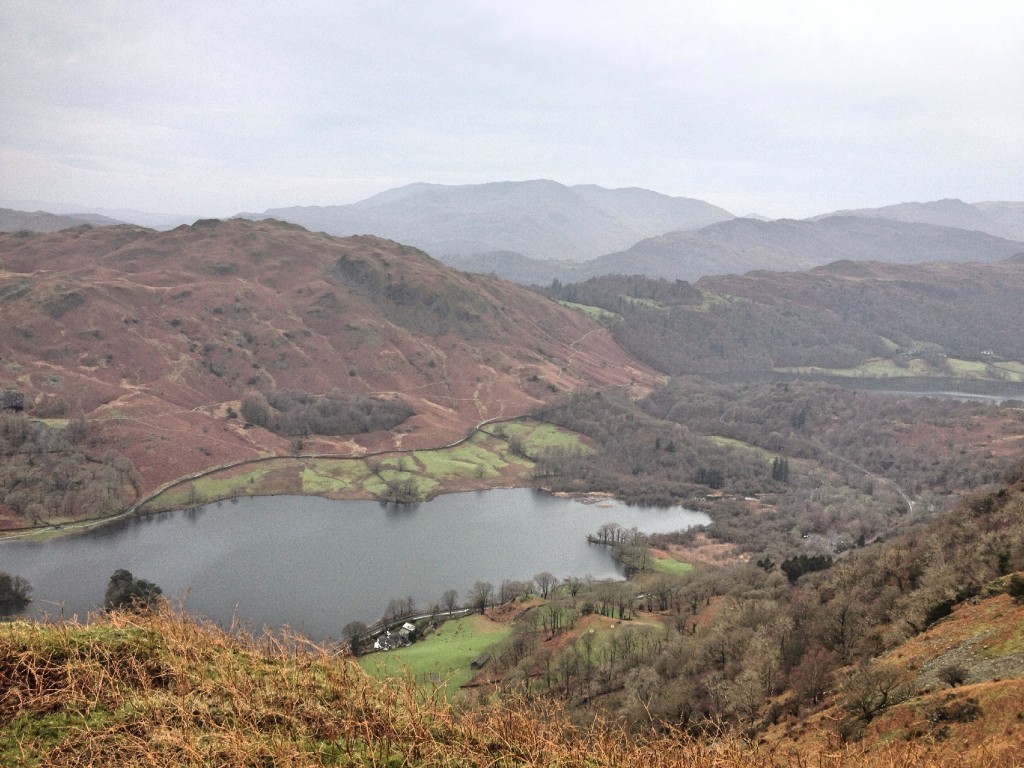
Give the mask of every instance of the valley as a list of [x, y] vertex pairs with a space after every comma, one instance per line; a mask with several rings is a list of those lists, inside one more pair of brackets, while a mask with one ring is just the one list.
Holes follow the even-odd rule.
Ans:
[[[317, 639], [350, 638], [330, 651], [365, 651], [366, 627], [382, 614], [396, 627], [410, 620], [429, 636], [409, 650], [371, 654], [363, 663], [385, 680], [407, 666], [417, 677], [408, 693], [443, 689], [443, 698], [487, 717], [495, 706], [552, 707], [579, 724], [611, 719], [638, 749], [645, 735], [699, 745], [720, 738], [758, 740], [799, 756], [826, 747], [850, 760], [884, 760], [887, 733], [915, 733], [939, 765], [949, 754], [934, 718], [950, 733], [972, 733], [978, 719], [1013, 730], [995, 715], [998, 701], [1012, 701], [1024, 667], [1013, 627], [1022, 561], [1020, 466], [1024, 453], [1024, 354], [1019, 335], [1024, 270], [1012, 244], [938, 232], [964, 258], [906, 264], [847, 259], [814, 268], [711, 275], [688, 281], [651, 274], [608, 274], [533, 290], [490, 276], [459, 272], [415, 248], [372, 236], [334, 237], [279, 220], [201, 221], [162, 233], [128, 224], [0, 235], [0, 316], [6, 329], [0, 360], [5, 410], [0, 416], [0, 520], [9, 536], [65, 536], [51, 543], [0, 542], [0, 554], [29, 574], [37, 546], [68, 549], [54, 576], [37, 575], [40, 605], [60, 605], [58, 576], [91, 559], [73, 548], [91, 536], [130, 560], [75, 577], [88, 594], [67, 609], [80, 615], [97, 604], [104, 571], [128, 566], [146, 577], [179, 542], [197, 559], [187, 570], [158, 571], [169, 596], [198, 585], [187, 608], [227, 626], [262, 573], [278, 573], [282, 595], [264, 589], [259, 623], [308, 627]], [[543, 535], [549, 558], [496, 569], [499, 555], [547, 551], [514, 533], [539, 531], [576, 498], [594, 500], [572, 533]], [[83, 535], [81, 528], [123, 517], [125, 530], [169, 535], [132, 556], [111, 527]], [[630, 516], [693, 509], [698, 524], [665, 529]], [[345, 512], [318, 511], [305, 528], [302, 496], [346, 501]], [[377, 570], [414, 574], [424, 553], [427, 573], [380, 591]], [[426, 527], [410, 537], [371, 528], [369, 516]], [[520, 521], [530, 487], [550, 492], [536, 521]], [[476, 616], [444, 622], [445, 587]], [[464, 491], [520, 498], [502, 513]], [[376, 550], [338, 522], [351, 518], [385, 548]], [[372, 577], [369, 592], [349, 603], [357, 572]], [[595, 559], [563, 572], [573, 547]], [[928, 237], [907, 254], [945, 254]], [[894, 239], [927, 233], [882, 222]], [[979, 653], [980, 636], [1000, 638], [997, 651]], [[465, 517], [445, 529], [440, 518], [464, 507]], [[243, 553], [242, 542], [261, 532], [271, 537]], [[174, 620], [163, 614], [144, 619], [168, 631]], [[249, 574], [236, 586], [218, 567]], [[202, 533], [210, 521], [243, 526]], [[326, 545], [319, 569], [309, 541]], [[750, 227], [733, 218], [710, 227]], [[847, 256], [867, 253], [854, 239]]]

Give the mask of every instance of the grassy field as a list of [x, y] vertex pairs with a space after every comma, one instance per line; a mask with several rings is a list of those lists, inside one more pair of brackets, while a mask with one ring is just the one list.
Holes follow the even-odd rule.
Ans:
[[588, 452], [592, 450], [583, 443], [579, 435], [549, 424], [536, 422], [531, 420], [522, 420], [513, 422], [506, 422], [496, 426], [494, 430], [495, 435], [499, 433], [499, 429], [508, 437], [517, 437], [521, 440], [528, 455], [535, 456], [547, 449], [562, 449]]
[[778, 372], [793, 373], [810, 373], [852, 378], [948, 377], [979, 380], [1000, 380], [1010, 382], [1024, 382], [1024, 367], [1019, 363], [1011, 361], [994, 365], [986, 362], [962, 360], [948, 357], [945, 361], [949, 370], [944, 370], [931, 365], [919, 358], [914, 358], [904, 365], [897, 364], [894, 360], [886, 359], [870, 360], [856, 367], [840, 369], [834, 368], [798, 367], [778, 368]]
[[471, 662], [483, 652], [502, 642], [510, 633], [510, 626], [490, 620], [487, 616], [474, 615], [446, 622], [434, 633], [409, 647], [393, 651], [370, 654], [360, 659], [361, 667], [377, 679], [413, 676], [418, 684], [428, 684], [431, 674], [444, 681], [449, 692], [454, 691], [470, 680], [475, 673], [470, 667]]
[[565, 301], [558, 302], [565, 307], [579, 311], [585, 314], [589, 317], [600, 323], [606, 324], [618, 320], [622, 320], [621, 315], [596, 306], [588, 305]]
[[680, 575], [694, 571], [694, 565], [668, 557], [655, 557], [650, 560], [651, 569], [656, 572], [673, 575]]

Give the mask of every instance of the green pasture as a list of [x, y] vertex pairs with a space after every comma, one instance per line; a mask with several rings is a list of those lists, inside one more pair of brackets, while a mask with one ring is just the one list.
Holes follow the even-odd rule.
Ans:
[[631, 296], [624, 294], [620, 294], [620, 297], [624, 300], [634, 305], [641, 306], [653, 309], [664, 310], [668, 309], [666, 305], [653, 299], [642, 298]]
[[443, 623], [438, 630], [424, 639], [408, 647], [392, 651], [369, 654], [360, 658], [360, 665], [371, 675], [379, 679], [413, 676], [419, 684], [427, 684], [432, 674], [445, 682], [449, 691], [454, 691], [470, 680], [475, 673], [470, 667], [471, 662], [483, 652], [493, 648], [506, 639], [511, 631], [510, 626], [495, 622], [485, 616], [474, 615]]
[[1024, 365], [1014, 361], [995, 364], [951, 358], [946, 359], [947, 370], [940, 369], [919, 358], [914, 358], [902, 366], [892, 359], [874, 359], [850, 368], [792, 367], [783, 367], [775, 370], [786, 373], [820, 374], [851, 378], [868, 378], [945, 377], [979, 380], [1001, 380], [1011, 382], [1024, 382]]
[[650, 569], [658, 573], [673, 575], [680, 575], [688, 573], [694, 570], [694, 565], [671, 558], [649, 558]]
[[574, 450], [582, 452], [590, 452], [590, 448], [584, 444], [577, 433], [571, 432], [552, 425], [527, 419], [522, 421], [508, 422], [498, 425], [507, 437], [517, 437], [522, 440], [526, 452], [531, 456], [536, 456], [548, 449], [559, 449]]
[[565, 301], [558, 302], [565, 307], [579, 311], [598, 322], [603, 324], [607, 324], [622, 319], [622, 316], [614, 312], [592, 305], [588, 305]]

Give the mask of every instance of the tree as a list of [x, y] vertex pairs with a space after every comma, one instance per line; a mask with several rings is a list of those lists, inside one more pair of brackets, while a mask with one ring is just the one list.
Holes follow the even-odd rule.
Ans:
[[557, 578], [549, 572], [545, 571], [535, 575], [534, 580], [543, 599], [547, 599], [551, 589], [557, 582]]
[[254, 391], [246, 394], [243, 398], [241, 402], [240, 408], [243, 419], [250, 424], [260, 427], [269, 428], [272, 420], [272, 410], [265, 396], [261, 392]]
[[902, 701], [907, 695], [903, 672], [896, 667], [871, 660], [867, 660], [860, 663], [846, 675], [842, 685], [842, 689], [845, 706], [851, 713], [864, 722], [868, 722], [887, 708]]
[[838, 655], [818, 645], [814, 645], [803, 655], [799, 663], [791, 670], [789, 679], [790, 685], [801, 702], [814, 705], [822, 701], [831, 686], [834, 672], [839, 663]]
[[785, 483], [789, 483], [790, 470], [788, 458], [784, 458], [776, 457], [772, 463], [772, 479], [778, 482]]
[[470, 594], [470, 603], [474, 608], [478, 609], [481, 614], [485, 613], [485, 609], [491, 600], [494, 591], [494, 587], [492, 583], [484, 581], [479, 581], [474, 584]]
[[574, 576], [568, 576], [564, 578], [563, 583], [574, 600], [582, 588], [584, 584], [583, 580], [581, 578]]
[[969, 677], [969, 671], [964, 667], [957, 664], [945, 665], [937, 671], [937, 677], [943, 682], [954, 688], [965, 683]]
[[415, 602], [411, 596], [406, 596], [404, 599], [398, 598], [390, 600], [384, 615], [386, 622], [392, 622], [404, 617], [410, 617], [414, 615], [415, 611]]
[[348, 641], [351, 650], [354, 655], [358, 656], [362, 648], [362, 644], [367, 632], [367, 627], [363, 622], [357, 621], [351, 621], [343, 627], [342, 633]]
[[458, 604], [458, 595], [457, 591], [453, 589], [449, 589], [444, 592], [442, 598], [442, 607], [448, 612], [449, 618], [451, 618], [454, 610]]
[[152, 582], [142, 579], [136, 579], [129, 570], [118, 569], [111, 576], [105, 592], [105, 606], [108, 610], [121, 609], [144, 611], [154, 608], [162, 594], [161, 588]]
[[12, 576], [4, 572], [0, 572], [0, 607], [19, 609], [31, 601], [29, 594], [32, 588], [28, 581], [19, 575]]

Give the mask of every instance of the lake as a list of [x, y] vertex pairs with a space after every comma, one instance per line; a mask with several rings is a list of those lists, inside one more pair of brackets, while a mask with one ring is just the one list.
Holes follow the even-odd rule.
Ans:
[[419, 608], [428, 609], [448, 588], [457, 590], [462, 602], [476, 581], [525, 580], [544, 570], [562, 578], [568, 575], [614, 578], [624, 575], [607, 548], [587, 543], [586, 536], [608, 521], [650, 533], [678, 530], [710, 522], [705, 514], [681, 508], [631, 507], [611, 499], [589, 504], [521, 487], [444, 495], [414, 506], [385, 505], [372, 501], [337, 501], [301, 496], [239, 498], [190, 510], [119, 522], [90, 531], [44, 542], [0, 541], [0, 570], [26, 577], [33, 586], [32, 614], [83, 618], [101, 606], [108, 578], [119, 567], [158, 584], [171, 599], [183, 599], [186, 610], [229, 626], [234, 619], [256, 628], [289, 626], [319, 641], [341, 637], [341, 628], [352, 619], [370, 623], [382, 615], [391, 599], [411, 596]]

